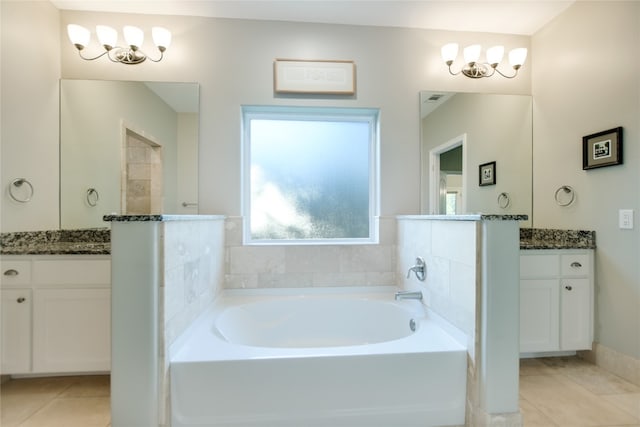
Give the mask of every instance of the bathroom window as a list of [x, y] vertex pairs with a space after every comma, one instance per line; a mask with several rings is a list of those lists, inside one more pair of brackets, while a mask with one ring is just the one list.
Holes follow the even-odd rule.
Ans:
[[378, 110], [369, 109], [291, 107], [243, 107], [243, 196], [244, 242], [249, 244], [354, 243], [376, 243], [378, 236], [376, 223], [378, 180]]

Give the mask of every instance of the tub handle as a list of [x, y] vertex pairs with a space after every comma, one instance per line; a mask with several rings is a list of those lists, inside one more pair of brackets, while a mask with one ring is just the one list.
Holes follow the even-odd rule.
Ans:
[[417, 257], [414, 266], [410, 267], [407, 273], [407, 279], [409, 279], [412, 271], [415, 273], [416, 277], [419, 281], [424, 281], [426, 277], [426, 264], [423, 258], [421, 257]]

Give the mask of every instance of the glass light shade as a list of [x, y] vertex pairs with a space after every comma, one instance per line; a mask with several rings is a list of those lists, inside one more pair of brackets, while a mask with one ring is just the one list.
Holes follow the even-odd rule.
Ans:
[[487, 48], [486, 55], [487, 63], [488, 63], [493, 66], [498, 64], [502, 61], [504, 54], [504, 47], [502, 46], [495, 46], [488, 49]]
[[170, 31], [165, 28], [161, 27], [152, 27], [152, 37], [155, 45], [159, 48], [163, 48], [165, 49], [169, 47], [171, 43], [171, 38], [172, 36]]
[[68, 36], [72, 44], [76, 45], [80, 50], [88, 45], [90, 38], [90, 31], [86, 28], [76, 24], [69, 24], [67, 27]]
[[142, 46], [144, 38], [144, 33], [141, 29], [134, 26], [123, 26], [123, 33], [126, 44], [136, 49]]
[[471, 45], [464, 48], [463, 53], [464, 59], [466, 64], [477, 63], [480, 56], [481, 50], [481, 45], [477, 44], [473, 45]]
[[514, 67], [520, 68], [524, 63], [526, 59], [527, 55], [527, 48], [517, 48], [509, 51], [509, 63]]
[[98, 25], [96, 28], [97, 36], [100, 44], [106, 47], [111, 48], [117, 45], [117, 40], [118, 36], [117, 31], [113, 28], [108, 26], [102, 25]]
[[454, 43], [449, 43], [441, 47], [441, 53], [443, 61], [446, 63], [450, 61], [453, 62], [456, 58], [458, 54], [458, 48], [459, 50], [458, 44]]

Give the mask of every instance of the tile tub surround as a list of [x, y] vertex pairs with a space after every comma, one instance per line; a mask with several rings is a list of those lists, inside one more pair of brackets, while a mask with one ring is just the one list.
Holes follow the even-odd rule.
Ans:
[[91, 254], [102, 255], [110, 253], [110, 228], [96, 228], [94, 229], [71, 229], [4, 233], [0, 233], [0, 255], [46, 255], [69, 254]]
[[241, 216], [227, 217], [225, 225], [226, 250], [225, 269], [225, 289], [232, 289], [329, 287], [352, 286], [387, 286], [396, 284], [396, 221], [395, 217], [379, 217], [379, 244], [305, 244], [283, 245], [244, 245], [242, 238], [243, 222]]
[[596, 231], [576, 230], [546, 229], [529, 228], [520, 228], [520, 249], [596, 249]]
[[170, 418], [170, 402], [168, 374], [170, 356], [169, 346], [215, 297], [222, 286], [224, 258], [224, 215], [108, 215], [104, 220], [112, 222], [112, 313], [118, 313], [112, 319], [112, 420], [114, 425], [168, 425]]
[[[397, 266], [398, 286], [408, 290], [422, 290], [424, 297], [423, 303], [467, 334], [468, 361], [467, 386], [467, 425], [521, 425], [521, 417], [518, 406], [518, 376], [519, 344], [517, 328], [511, 326], [518, 323], [519, 241], [519, 223], [527, 216], [473, 215], [449, 216], [413, 215], [397, 217]], [[408, 279], [406, 274], [418, 255], [426, 259], [427, 279], [421, 283], [412, 274]]]

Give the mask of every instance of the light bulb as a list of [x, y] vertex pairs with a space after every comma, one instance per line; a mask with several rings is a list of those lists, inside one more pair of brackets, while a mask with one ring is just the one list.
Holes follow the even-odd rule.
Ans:
[[67, 27], [68, 36], [72, 44], [74, 44], [77, 49], [81, 50], [88, 45], [90, 38], [90, 31], [86, 28], [76, 24], [69, 24]]
[[102, 25], [97, 25], [96, 30], [99, 42], [107, 50], [111, 50], [115, 45], [116, 47], [118, 35], [116, 30], [108, 26]]
[[494, 68], [501, 62], [504, 54], [504, 46], [495, 46], [488, 49], [487, 48], [486, 55], [487, 62]]
[[519, 69], [524, 63], [526, 59], [527, 55], [527, 48], [517, 48], [509, 51], [509, 62], [514, 69]]
[[152, 37], [155, 44], [159, 50], [163, 52], [170, 46], [171, 42], [171, 38], [172, 36], [170, 31], [165, 28], [161, 27], [152, 27]]
[[126, 44], [130, 46], [134, 51], [141, 47], [144, 39], [144, 33], [141, 29], [134, 26], [124, 26], [123, 29], [123, 33], [125, 40]]
[[458, 52], [458, 44], [454, 43], [449, 43], [443, 46], [442, 45], [441, 51], [442, 58], [449, 66], [456, 59]]
[[477, 62], [480, 56], [481, 50], [481, 45], [477, 44], [473, 45], [471, 45], [464, 48], [463, 52], [464, 58], [466, 64], [473, 64]]

